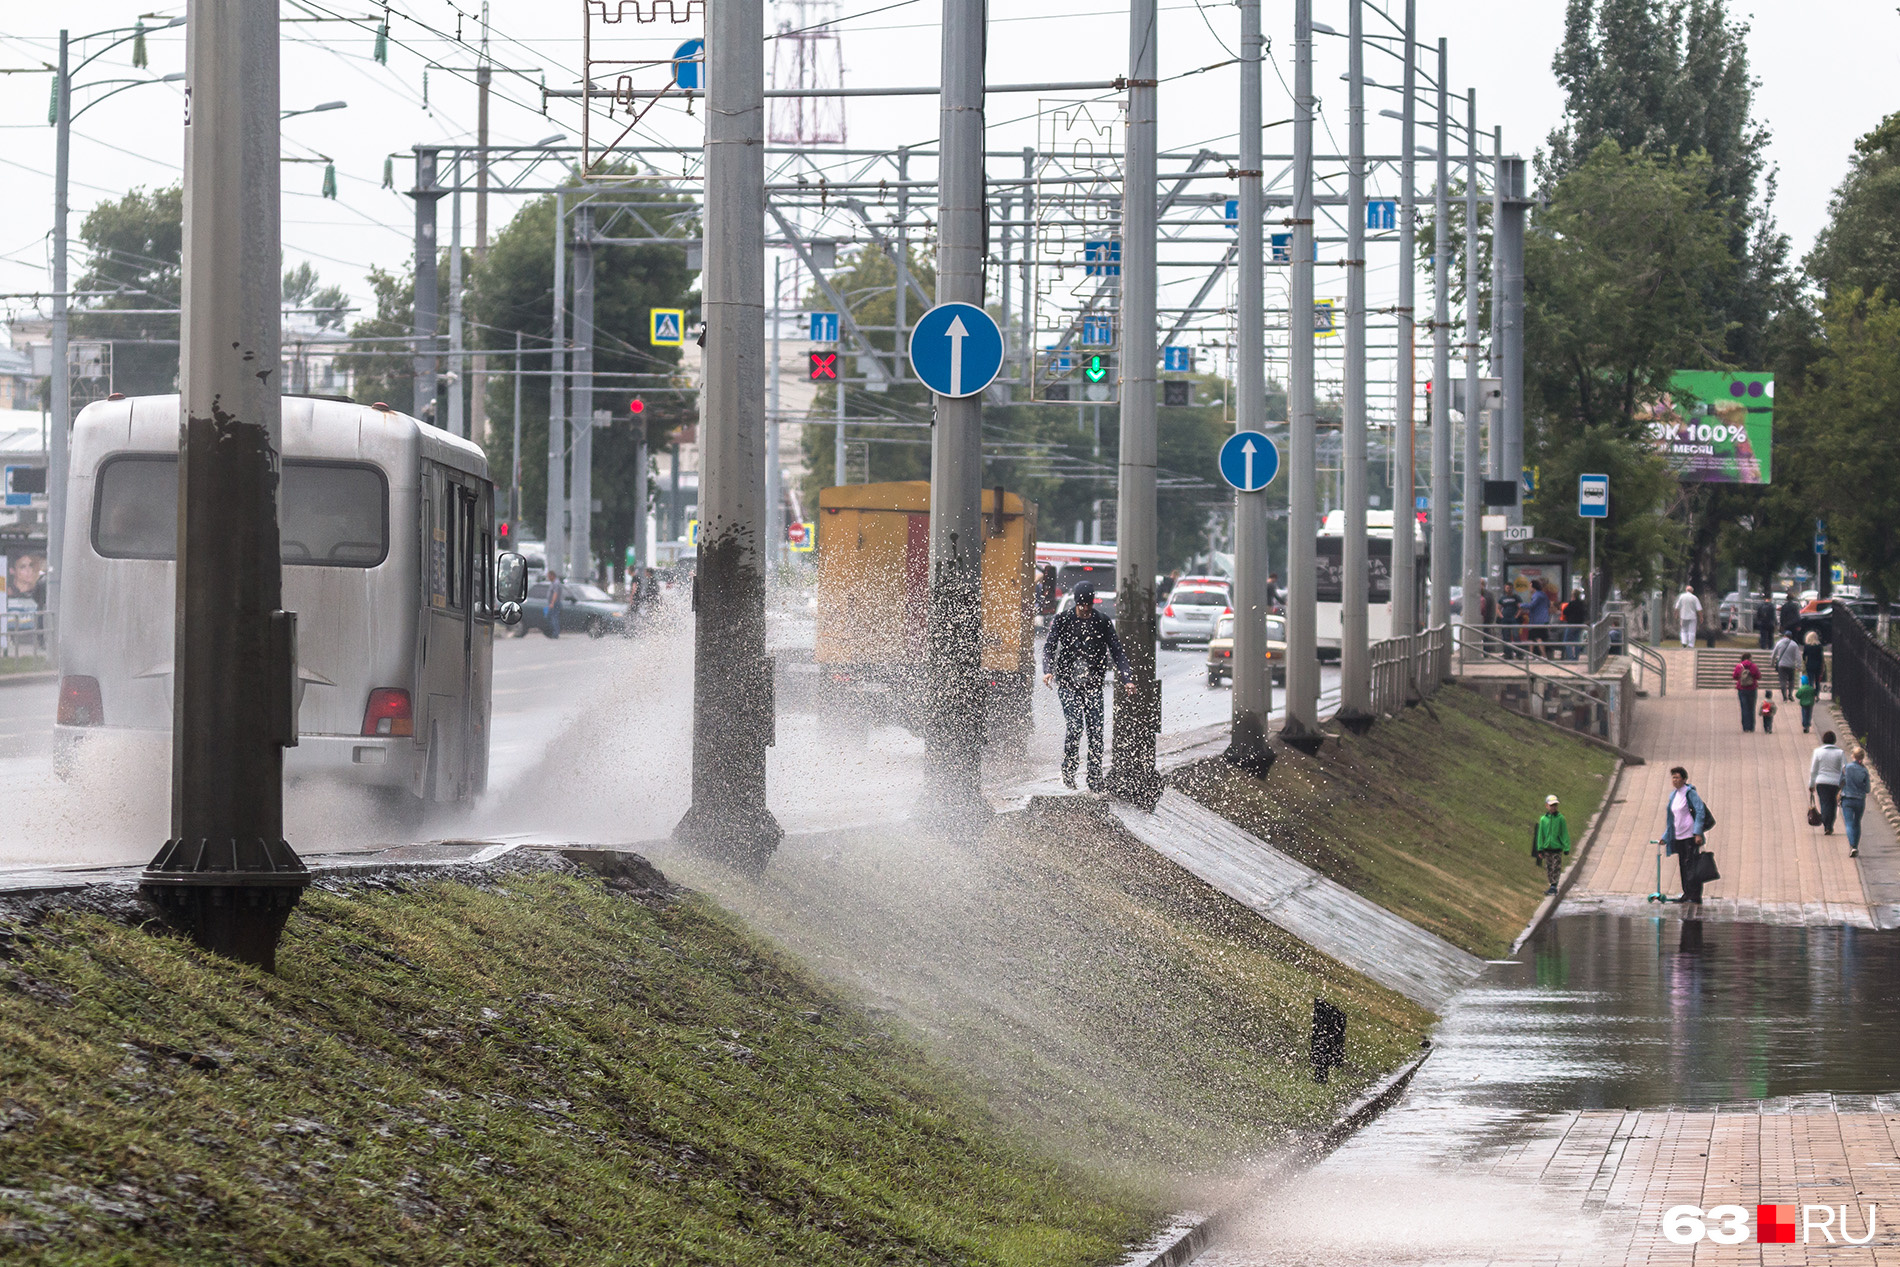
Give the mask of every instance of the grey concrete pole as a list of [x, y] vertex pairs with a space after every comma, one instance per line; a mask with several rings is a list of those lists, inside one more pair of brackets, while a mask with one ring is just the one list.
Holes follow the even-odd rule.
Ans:
[[458, 153], [452, 166], [454, 191], [451, 195], [451, 239], [449, 256], [448, 341], [450, 354], [445, 377], [449, 380], [446, 419], [440, 420], [450, 433], [462, 437], [467, 437], [463, 405], [464, 360], [461, 354], [464, 344], [462, 300], [463, 274], [461, 232], [461, 160]]
[[1129, 65], [1122, 224], [1120, 449], [1117, 506], [1117, 630], [1134, 674], [1136, 693], [1117, 690], [1114, 697], [1113, 754], [1109, 783], [1114, 795], [1151, 808], [1162, 789], [1154, 763], [1162, 706], [1156, 669], [1155, 582], [1158, 549], [1156, 491], [1157, 431], [1156, 372], [1157, 104], [1157, 0], [1130, 0]]
[[766, 470], [767, 536], [767, 567], [769, 577], [776, 578], [782, 561], [786, 540], [786, 529], [783, 513], [783, 475], [780, 450], [781, 436], [781, 390], [782, 258], [774, 257], [771, 327], [771, 345]]
[[[1493, 188], [1492, 211], [1493, 239], [1491, 279], [1492, 284], [1491, 339], [1490, 355], [1491, 375], [1502, 380], [1504, 339], [1502, 334], [1503, 310], [1502, 253], [1498, 248], [1497, 238], [1502, 226], [1504, 187], [1502, 144], [1502, 127], [1493, 129]], [[1505, 479], [1503, 447], [1503, 403], [1501, 397], [1489, 415], [1489, 470], [1491, 480]], [[1501, 534], [1487, 534], [1487, 575], [1496, 580], [1502, 579], [1502, 549]]]
[[[1241, 0], [1237, 277], [1236, 421], [1239, 432], [1265, 432], [1263, 208], [1262, 201], [1262, 36], [1260, 0]], [[1267, 733], [1272, 709], [1272, 675], [1266, 659], [1266, 617], [1270, 607], [1267, 492], [1236, 492], [1232, 736], [1224, 757], [1230, 763], [1262, 778], [1274, 760]]]
[[1400, 204], [1398, 210], [1398, 290], [1396, 308], [1395, 476], [1393, 493], [1392, 624], [1394, 635], [1410, 635], [1418, 629], [1416, 597], [1416, 420], [1415, 243], [1416, 49], [1415, 42], [1416, 0], [1406, 0], [1405, 12]]
[[1293, 201], [1292, 207], [1288, 339], [1289, 446], [1288, 591], [1286, 617], [1288, 656], [1283, 737], [1297, 745], [1315, 749], [1323, 737], [1318, 724], [1319, 670], [1316, 641], [1316, 544], [1317, 522], [1316, 417], [1314, 397], [1313, 140], [1314, 99], [1312, 85], [1312, 0], [1295, 0], [1295, 51]]
[[[1524, 385], [1524, 233], [1527, 207], [1524, 159], [1512, 157], [1501, 160], [1502, 206], [1497, 235], [1501, 262], [1501, 293], [1503, 349], [1502, 381], [1502, 441], [1504, 478], [1520, 480], [1523, 467]], [[1522, 524], [1521, 487], [1519, 503], [1508, 510], [1508, 523]]]
[[1341, 649], [1341, 689], [1338, 716], [1343, 725], [1360, 725], [1372, 719], [1369, 630], [1369, 549], [1367, 527], [1367, 476], [1365, 260], [1363, 0], [1349, 0], [1349, 133], [1346, 279], [1347, 283], [1342, 432], [1342, 496], [1345, 534], [1342, 544]]
[[1032, 288], [1035, 271], [1033, 265], [1037, 244], [1034, 228], [1036, 221], [1036, 195], [1033, 183], [1035, 150], [1030, 146], [1023, 149], [1023, 190], [1024, 248], [1020, 279], [1021, 300], [1020, 304], [1023, 335], [1019, 350], [1020, 376], [1025, 388], [1025, 399], [1034, 399], [1036, 394], [1034, 389], [1036, 366], [1035, 353], [1036, 313]]
[[[908, 220], [909, 198], [908, 177], [909, 147], [899, 147], [897, 156], [898, 186], [896, 193], [897, 223], [894, 236], [896, 244], [894, 308], [895, 315], [893, 348], [899, 353], [892, 358], [895, 381], [903, 381], [908, 358], [903, 353], [908, 346], [909, 322], [908, 306], [910, 279], [908, 253]], [[1005, 268], [1003, 288], [1006, 297], [1009, 288]]]
[[1430, 564], [1429, 625], [1436, 627], [1449, 622], [1449, 578], [1456, 573], [1458, 562], [1453, 557], [1450, 509], [1451, 492], [1450, 365], [1450, 317], [1451, 255], [1449, 231], [1448, 93], [1447, 89], [1448, 55], [1446, 39], [1438, 41], [1434, 277], [1434, 369], [1431, 405]]
[[[474, 259], [478, 270], [486, 258], [488, 245], [487, 225], [489, 114], [492, 75], [484, 31], [484, 39], [476, 75], [478, 97]], [[487, 356], [479, 354], [472, 359], [470, 371], [470, 393], [469, 436], [479, 444], [486, 444], [489, 426], [486, 406]], [[516, 369], [521, 368], [517, 357]]]
[[[986, 694], [981, 672], [982, 462], [982, 399], [980, 395], [961, 398], [936, 397], [931, 443], [930, 588], [927, 653], [928, 697], [925, 738], [928, 787], [926, 813], [939, 820], [989, 815], [979, 784]], [[983, 304], [987, 216], [984, 160], [987, 0], [944, 0], [941, 55], [939, 244], [936, 301]]]
[[509, 519], [514, 526], [513, 532], [518, 535], [522, 506], [521, 502], [522, 470], [521, 435], [522, 431], [523, 339], [522, 332], [516, 331], [515, 336], [514, 378], [513, 389], [513, 421], [511, 427], [512, 458], [510, 472]]
[[[436, 401], [438, 367], [437, 346], [439, 310], [437, 204], [442, 195], [437, 178], [438, 150], [419, 146], [415, 148], [416, 182], [409, 195], [415, 200], [415, 267], [413, 320], [414, 351], [412, 364], [413, 382], [413, 415], [418, 418], [433, 417], [429, 407]], [[434, 418], [438, 426], [445, 420]]]
[[273, 0], [189, 0], [186, 73], [191, 105], [185, 138], [181, 344], [181, 422], [173, 723], [172, 836], [141, 876], [141, 887], [210, 950], [271, 969], [279, 935], [310, 874], [282, 836], [283, 747], [296, 744], [296, 614], [282, 611], [277, 489], [281, 450], [278, 4]]
[[1478, 182], [1475, 88], [1467, 94], [1467, 141], [1464, 253], [1465, 309], [1465, 408], [1462, 423], [1463, 450], [1462, 619], [1474, 624], [1478, 622], [1477, 596], [1482, 564], [1480, 526], [1482, 510], [1480, 436], [1483, 414], [1479, 405], [1480, 349]]
[[55, 209], [53, 232], [52, 278], [53, 292], [50, 337], [50, 420], [49, 424], [47, 608], [53, 613], [52, 657], [58, 663], [63, 557], [71, 416], [69, 353], [68, 241], [71, 103], [68, 30], [60, 30], [55, 113], [56, 134]]
[[592, 483], [591, 478], [594, 397], [593, 382], [595, 272], [593, 208], [585, 203], [575, 209], [572, 274], [573, 294], [573, 364], [569, 406], [569, 492], [568, 551], [570, 576], [590, 581], [595, 577], [591, 548]]
[[707, 73], [703, 297], [706, 333], [699, 515], [701, 532], [695, 593], [693, 803], [674, 836], [738, 866], [762, 868], [783, 834], [767, 805], [766, 750], [774, 738], [773, 676], [765, 645], [764, 506], [764, 39], [763, 6], [756, 0], [708, 0], [705, 16]]
[[566, 211], [565, 192], [557, 191], [554, 196], [554, 258], [549, 391], [547, 505], [544, 537], [548, 573], [567, 574], [567, 419], [565, 393], [567, 364], [566, 337], [567, 286], [566, 263]]

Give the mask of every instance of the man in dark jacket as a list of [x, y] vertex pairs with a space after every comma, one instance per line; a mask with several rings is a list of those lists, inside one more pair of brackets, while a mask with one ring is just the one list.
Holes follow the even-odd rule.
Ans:
[[1103, 676], [1112, 660], [1119, 679], [1131, 696], [1136, 690], [1132, 674], [1112, 622], [1096, 611], [1094, 585], [1084, 581], [1074, 588], [1074, 608], [1056, 617], [1045, 641], [1043, 661], [1045, 686], [1055, 686], [1065, 720], [1063, 782], [1075, 789], [1081, 743], [1085, 729], [1087, 741], [1087, 786], [1092, 792], [1101, 788], [1104, 720]]
[[1781, 632], [1792, 632], [1799, 628], [1800, 608], [1794, 598], [1791, 596], [1785, 599], [1779, 610], [1779, 619]]
[[1772, 647], [1776, 630], [1776, 613], [1771, 601], [1765, 596], [1758, 605], [1753, 618], [1753, 625], [1758, 637], [1758, 647], [1765, 650]]

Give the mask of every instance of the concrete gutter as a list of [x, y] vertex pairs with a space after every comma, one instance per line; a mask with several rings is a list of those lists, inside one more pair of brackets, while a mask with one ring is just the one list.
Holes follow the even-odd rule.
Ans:
[[1396, 1102], [1432, 1051], [1429, 1047], [1396, 1071], [1377, 1082], [1349, 1106], [1326, 1129], [1301, 1142], [1269, 1168], [1244, 1197], [1211, 1214], [1183, 1213], [1153, 1242], [1120, 1261], [1117, 1267], [1183, 1267], [1200, 1257], [1241, 1220], [1268, 1185], [1284, 1181], [1294, 1173], [1315, 1166]]
[[0, 674], [0, 688], [48, 683], [57, 681], [60, 675], [56, 670]]
[[[1549, 917], [1575, 884], [1582, 871], [1584, 861], [1599, 835], [1608, 810], [1619, 790], [1622, 775], [1629, 762], [1619, 760], [1609, 781], [1603, 798], [1585, 829], [1570, 866], [1560, 876], [1557, 894], [1545, 896], [1525, 928], [1513, 942], [1510, 953], [1514, 956]], [[1634, 764], [1641, 764], [1640, 757]]]

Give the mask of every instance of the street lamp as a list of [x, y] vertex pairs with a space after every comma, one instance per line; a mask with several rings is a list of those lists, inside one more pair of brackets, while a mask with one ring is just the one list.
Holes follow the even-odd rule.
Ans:
[[67, 234], [71, 127], [73, 119], [101, 101], [143, 83], [173, 82], [185, 78], [182, 73], [157, 78], [103, 81], [83, 87], [115, 86], [76, 111], [72, 107], [73, 77], [100, 56], [123, 43], [140, 38], [150, 30], [183, 26], [187, 19], [181, 15], [157, 27], [112, 28], [80, 37], [86, 40], [118, 35], [74, 66], [70, 64], [70, 33], [61, 29], [54, 92], [54, 125], [56, 129], [55, 218], [53, 233], [53, 313], [51, 325], [51, 413], [47, 490], [47, 610], [53, 614], [51, 654], [57, 665], [61, 577], [71, 405], [68, 366], [69, 316], [67, 253]]
[[280, 120], [284, 120], [302, 115], [330, 111], [347, 108], [347, 102], [339, 100], [323, 103], [315, 106], [297, 110], [284, 111], [280, 115]]

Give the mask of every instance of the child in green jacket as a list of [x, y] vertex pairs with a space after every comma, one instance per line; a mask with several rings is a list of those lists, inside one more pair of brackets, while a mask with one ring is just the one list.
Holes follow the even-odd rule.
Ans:
[[1800, 707], [1803, 733], [1809, 733], [1811, 725], [1813, 708], [1818, 695], [1818, 688], [1813, 682], [1811, 677], [1805, 674], [1801, 678], [1795, 693], [1795, 698]]
[[1532, 851], [1533, 859], [1544, 864], [1548, 881], [1547, 895], [1555, 895], [1565, 856], [1570, 852], [1570, 839], [1566, 821], [1559, 810], [1559, 800], [1554, 794], [1546, 797], [1546, 812], [1536, 822], [1533, 832]]

